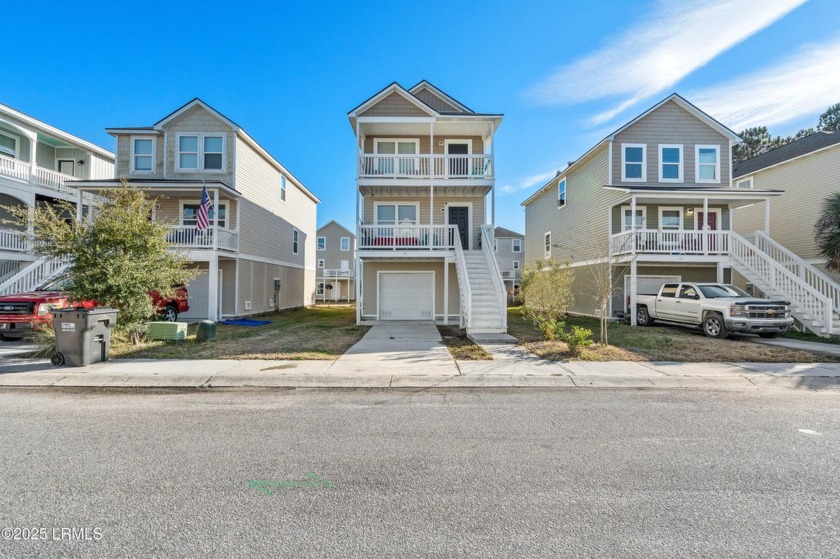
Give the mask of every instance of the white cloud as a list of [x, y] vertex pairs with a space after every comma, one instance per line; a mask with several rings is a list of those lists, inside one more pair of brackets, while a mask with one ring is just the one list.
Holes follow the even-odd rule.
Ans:
[[510, 194], [524, 190], [532, 189], [537, 186], [541, 186], [547, 182], [556, 175], [556, 170], [525, 177], [513, 185], [509, 184], [500, 186], [497, 190], [504, 194]]
[[660, 0], [655, 11], [599, 50], [560, 69], [530, 90], [529, 97], [541, 104], [573, 103], [609, 97], [618, 97], [617, 105], [593, 118], [593, 124], [603, 123], [630, 106], [667, 89], [726, 50], [768, 26], [808, 0], [702, 0], [691, 2], [680, 0]]
[[[704, 111], [736, 131], [759, 125], [771, 126], [794, 121], [798, 118], [812, 114], [818, 115], [828, 107], [840, 101], [840, 71], [837, 66], [840, 59], [840, 36], [828, 43], [806, 46], [800, 52], [785, 59], [777, 65], [759, 70], [720, 85], [693, 92], [687, 92], [686, 97]], [[817, 123], [816, 117], [812, 125]]]

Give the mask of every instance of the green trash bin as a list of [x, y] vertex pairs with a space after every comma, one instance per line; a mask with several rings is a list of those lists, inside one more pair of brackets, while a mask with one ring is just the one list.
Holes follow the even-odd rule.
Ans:
[[81, 308], [70, 308], [53, 310], [53, 325], [56, 337], [56, 350], [51, 359], [51, 363], [55, 366], [85, 366], [96, 362], [107, 361], [110, 349], [111, 332], [116, 323], [117, 311], [111, 308], [102, 307], [89, 309]]

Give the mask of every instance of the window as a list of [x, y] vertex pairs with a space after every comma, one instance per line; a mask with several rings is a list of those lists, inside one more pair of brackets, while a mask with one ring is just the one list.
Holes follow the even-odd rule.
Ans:
[[317, 267], [320, 269], [326, 268], [325, 267], [325, 259], [318, 259], [317, 263]]
[[321, 296], [325, 295], [324, 294], [324, 282], [318, 282], [317, 284], [316, 291], [316, 295]]
[[661, 297], [674, 298], [676, 297], [678, 288], [678, 284], [664, 284], [661, 290]]
[[132, 138], [132, 172], [153, 172], [154, 166], [154, 138]]
[[176, 170], [181, 171], [196, 171], [200, 170], [219, 171], [224, 170], [224, 135], [217, 135], [180, 134], [176, 137], [178, 152]]
[[681, 208], [675, 207], [661, 207], [659, 210], [659, 226], [660, 230], [679, 230], [683, 229], [683, 213]]
[[343, 251], [349, 251], [350, 249], [350, 238], [348, 237], [341, 237], [340, 240], [340, 250]]
[[700, 299], [694, 286], [688, 285], [683, 285], [680, 290], [679, 298], [688, 299]]
[[494, 252], [498, 252], [498, 240], [496, 239], [494, 239]]
[[[195, 226], [200, 205], [199, 200], [194, 203], [185, 203], [182, 205], [181, 218], [181, 225], [186, 226]], [[226, 228], [226, 223], [227, 203], [220, 203], [218, 213], [219, 223], [219, 227]], [[216, 216], [216, 208], [211, 207], [208, 215], [210, 226], [213, 226]]]
[[660, 173], [659, 182], [683, 182], [683, 149], [682, 145], [659, 145], [660, 155]]
[[283, 175], [281, 175], [280, 180], [280, 200], [284, 202], [286, 201], [287, 188], [286, 177]]
[[551, 257], [551, 232], [546, 232], [544, 236], [544, 255], [546, 259]]
[[634, 227], [637, 229], [644, 229], [646, 222], [646, 207], [636, 207], [636, 219], [634, 225], [631, 215], [631, 206], [622, 206], [621, 210], [622, 212], [622, 231], [627, 231]]
[[292, 242], [292, 253], [296, 255], [298, 254], [299, 248], [299, 232], [297, 229], [293, 229]]
[[406, 155], [414, 155], [418, 153], [418, 140], [412, 139], [396, 139], [392, 140], [375, 140], [375, 150], [377, 154], [390, 155], [394, 157], [380, 157], [376, 158], [376, 165], [375, 172], [379, 174], [399, 174], [408, 175], [417, 174], [419, 170], [419, 160], [416, 158], [407, 158]]
[[513, 270], [519, 270], [520, 268], [520, 262], [518, 261], [514, 261], [512, 262], [513, 266]]
[[558, 183], [558, 207], [562, 207], [566, 205], [566, 178], [562, 178]]
[[751, 176], [750, 178], [738, 181], [737, 182], [736, 184], [737, 188], [742, 189], [752, 189], [753, 187], [753, 182]]
[[0, 132], [0, 155], [8, 156], [13, 158], [17, 158], [17, 138]]
[[516, 253], [521, 252], [522, 243], [522, 239], [513, 239], [512, 242], [512, 252]]
[[379, 225], [412, 224], [418, 224], [417, 218], [419, 211], [419, 204], [376, 204], [376, 223]]
[[646, 181], [646, 144], [622, 144], [622, 181], [638, 182], [642, 182]]
[[720, 183], [720, 151], [719, 146], [706, 146], [698, 145], [696, 148], [696, 182]]
[[317, 237], [317, 250], [321, 251], [326, 250], [326, 241], [325, 237]]

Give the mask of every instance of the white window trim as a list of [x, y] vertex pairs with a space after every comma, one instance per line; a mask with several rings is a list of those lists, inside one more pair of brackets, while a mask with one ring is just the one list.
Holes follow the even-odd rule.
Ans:
[[754, 185], [753, 176], [748, 176], [748, 177], [736, 180], [736, 188], [743, 189], [747, 189], [747, 188], [740, 186], [743, 183], [749, 182], [749, 186], [748, 189], [753, 189], [754, 189]]
[[[647, 178], [646, 174], [647, 170], [647, 144], [631, 143], [621, 143], [621, 158], [622, 162], [621, 167], [621, 178], [622, 182], [646, 182]], [[642, 148], [641, 178], [626, 178], [626, 148]], [[633, 164], [638, 164], [635, 162], [630, 162]]]
[[299, 231], [295, 228], [293, 228], [292, 239], [292, 255], [299, 255], [300, 241], [300, 235]]
[[316, 287], [316, 295], [319, 296], [324, 296], [325, 288], [325, 282], [317, 282]]
[[[350, 237], [341, 237], [340, 240], [340, 251], [343, 252], [349, 252], [350, 250]], [[342, 248], [344, 247], [344, 243], [345, 239], [347, 242], [347, 248]]]
[[513, 270], [519, 270], [520, 268], [520, 262], [515, 260], [513, 261], [512, 262]]
[[[226, 142], [227, 138], [225, 133], [199, 133], [183, 132], [181, 133], [176, 133], [175, 146], [175, 168], [176, 172], [183, 173], [199, 172], [206, 173], [214, 173], [218, 174], [226, 172]], [[217, 137], [222, 139], [222, 148], [221, 157], [222, 169], [204, 169], [204, 137]], [[182, 168], [180, 165], [180, 139], [183, 137], [197, 137], [197, 168]]]
[[401, 154], [397, 153], [391, 154], [380, 154], [384, 156], [396, 156], [419, 155], [419, 138], [374, 138], [374, 154], [380, 155], [378, 151], [378, 145], [381, 143], [395, 143], [395, 152], [398, 151], [396, 144], [401, 142], [408, 143], [415, 143], [415, 154]]
[[[659, 152], [659, 183], [680, 183], [684, 182], [684, 150], [682, 144], [659, 144], [658, 148]], [[664, 149], [679, 149], [678, 176], [676, 179], [665, 179], [663, 170], [665, 164], [663, 154]], [[669, 163], [669, 165], [673, 165], [673, 163]]]
[[468, 232], [467, 234], [468, 246], [462, 248], [465, 250], [471, 250], [473, 247], [473, 226], [474, 222], [473, 217], [473, 202], [448, 202], [444, 204], [445, 224], [447, 225], [451, 225], [449, 220], [450, 218], [449, 207], [464, 207], [468, 208]]
[[[557, 188], [557, 197], [558, 209], [568, 206], [568, 191], [567, 178], [563, 177], [558, 183]], [[563, 186], [563, 205], [560, 204], [560, 187], [561, 183]]]
[[[468, 145], [468, 151], [466, 155], [472, 155], [472, 141], [468, 139], [444, 139], [444, 155], [450, 155], [448, 152], [448, 147], [451, 145]], [[452, 154], [455, 155], [464, 155], [462, 154]]]
[[287, 200], [288, 191], [287, 184], [287, 180], [284, 174], [280, 174], [280, 201], [286, 204]]
[[674, 229], [663, 229], [663, 211], [677, 211], [679, 214], [679, 225], [678, 230], [684, 230], [684, 210], [682, 207], [678, 207], [660, 206], [658, 209], [658, 229], [661, 231], [674, 231]]
[[[695, 182], [700, 183], [718, 184], [721, 183], [721, 175], [720, 171], [721, 165], [721, 151], [719, 145], [695, 145]], [[714, 149], [716, 153], [715, 173], [716, 179], [712, 180], [706, 179], [700, 179], [700, 158], [699, 154], [701, 149]]]
[[325, 267], [325, 259], [318, 259], [317, 262], [317, 267], [320, 269], [324, 269]]
[[5, 152], [0, 152], [0, 156], [1, 155], [15, 159], [18, 159], [19, 153], [19, 141], [18, 137], [9, 134], [4, 132], [0, 132], [0, 136], [3, 136], [10, 139], [14, 142], [13, 154], [9, 154]]
[[316, 247], [318, 251], [325, 251], [326, 249], [326, 237], [320, 236], [318, 236], [316, 242]]
[[[185, 205], [200, 205], [200, 199], [185, 199], [179, 201], [179, 225], [185, 226], [183, 217]], [[219, 226], [221, 229], [234, 230], [227, 226], [230, 224], [231, 216], [229, 212], [228, 201], [220, 201], [219, 206], [224, 208], [225, 214], [225, 226]], [[209, 219], [209, 223], [211, 227], [214, 225], [215, 217], [213, 219]], [[208, 192], [212, 203], [213, 198], [212, 194]]]
[[512, 239], [512, 252], [514, 253], [518, 253], [522, 252], [521, 247], [522, 249], [522, 240], [520, 239]]
[[552, 246], [551, 233], [550, 231], [544, 234], [544, 258], [547, 259], [551, 258], [551, 250]]
[[410, 206], [412, 205], [416, 207], [416, 223], [413, 225], [419, 225], [420, 221], [420, 202], [374, 202], [374, 224], [379, 226], [378, 215], [378, 206], [395, 206], [395, 221], [398, 223], [392, 224], [387, 224], [386, 226], [390, 225], [399, 226], [398, 219], [398, 213], [397, 206]]
[[[156, 138], [152, 136], [130, 136], [130, 169], [132, 173], [153, 174], [156, 168]], [[137, 170], [135, 167], [135, 140], [149, 140], [152, 142], [151, 157], [151, 170]], [[141, 156], [146, 157], [146, 155], [142, 155]]]
[[[625, 218], [625, 213], [631, 212], [632, 206], [628, 205], [621, 206], [620, 223], [622, 232], [631, 230], [626, 227]], [[647, 218], [646, 214], [647, 206], [637, 206], [636, 211], [642, 211], [642, 222], [641, 229], [645, 229], [647, 222]], [[631, 219], [631, 228], [633, 225], [634, 221]]]

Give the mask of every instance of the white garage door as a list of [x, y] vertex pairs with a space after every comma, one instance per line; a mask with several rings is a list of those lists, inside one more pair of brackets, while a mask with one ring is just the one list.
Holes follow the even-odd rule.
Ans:
[[379, 276], [379, 298], [379, 320], [433, 320], [434, 293], [434, 272], [381, 272]]
[[190, 310], [186, 313], [180, 314], [178, 320], [205, 320], [208, 318], [209, 296], [208, 298], [209, 290], [208, 279], [209, 275], [207, 271], [203, 271], [192, 281], [187, 284], [188, 294], [188, 299]]

